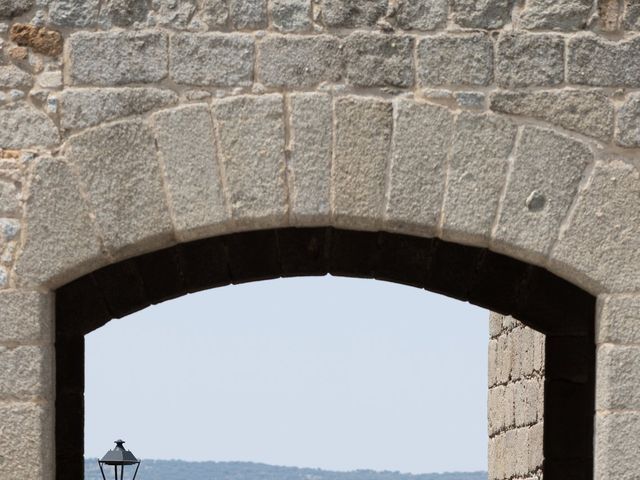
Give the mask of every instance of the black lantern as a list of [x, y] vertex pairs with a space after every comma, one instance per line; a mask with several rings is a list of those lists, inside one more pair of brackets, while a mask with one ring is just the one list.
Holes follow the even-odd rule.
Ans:
[[[135, 480], [140, 463], [140, 461], [134, 456], [132, 452], [125, 449], [123, 445], [125, 442], [122, 440], [115, 440], [116, 446], [113, 450], [109, 450], [98, 463], [102, 474], [103, 480], [107, 480], [103, 466], [105, 465], [114, 467], [114, 480], [125, 480], [125, 467], [131, 466], [132, 470], [135, 464], [135, 470], [131, 479], [131, 480]], [[120, 472], [118, 472], [118, 467], [120, 467]]]

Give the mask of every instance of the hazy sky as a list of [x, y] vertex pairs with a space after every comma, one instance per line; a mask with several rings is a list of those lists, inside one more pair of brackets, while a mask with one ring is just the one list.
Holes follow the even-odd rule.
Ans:
[[120, 436], [139, 458], [202, 460], [241, 460], [341, 470], [364, 468], [420, 473], [457, 470], [486, 470], [486, 428], [488, 311], [410, 287], [370, 280], [325, 277], [277, 280], [225, 287], [183, 297], [111, 322], [86, 337], [86, 408], [85, 445], [87, 457], [102, 456]]

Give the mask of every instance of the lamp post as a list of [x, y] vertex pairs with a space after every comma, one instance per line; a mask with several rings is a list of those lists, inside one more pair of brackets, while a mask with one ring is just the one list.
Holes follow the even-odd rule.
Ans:
[[[135, 480], [140, 463], [140, 460], [135, 457], [131, 451], [125, 449], [123, 445], [125, 442], [122, 440], [115, 440], [116, 447], [106, 453], [102, 459], [98, 460], [98, 463], [102, 474], [103, 480], [107, 480], [103, 466], [105, 465], [114, 467], [114, 480], [125, 480], [125, 466], [131, 466], [135, 465], [135, 470], [131, 479], [131, 480]], [[120, 467], [120, 473], [118, 473], [118, 467]]]

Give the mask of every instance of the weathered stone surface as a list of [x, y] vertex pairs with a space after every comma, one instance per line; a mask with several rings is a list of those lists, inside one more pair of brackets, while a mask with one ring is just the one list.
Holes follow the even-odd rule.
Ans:
[[626, 0], [625, 4], [624, 19], [624, 28], [628, 30], [640, 30], [640, 3], [636, 2], [632, 0]]
[[444, 192], [447, 154], [451, 140], [453, 127], [453, 117], [449, 110], [443, 107], [421, 104], [408, 100], [401, 100], [395, 103], [395, 122], [393, 138], [388, 198], [385, 214], [385, 223], [393, 228], [410, 228], [424, 234], [435, 234], [440, 214]]
[[56, 89], [61, 88], [63, 83], [62, 78], [62, 72], [57, 70], [53, 71], [46, 71], [42, 73], [37, 76], [37, 85], [42, 88], [47, 89]]
[[42, 27], [37, 27], [33, 25], [17, 23], [11, 26], [10, 35], [11, 40], [20, 46], [29, 47], [35, 52], [50, 56], [57, 56], [62, 53], [63, 45], [63, 38], [59, 32]]
[[64, 161], [45, 157], [36, 160], [30, 188], [30, 195], [26, 204], [26, 212], [25, 243], [17, 260], [15, 269], [21, 284], [36, 286], [43, 285], [58, 285], [78, 274], [88, 265], [99, 266], [102, 256], [100, 243], [95, 233], [94, 226], [76, 180], [69, 167]]
[[174, 216], [176, 231], [181, 240], [189, 240], [221, 232], [221, 224], [230, 217], [223, 190], [214, 136], [214, 129], [210, 110], [207, 104], [185, 106], [170, 110], [161, 111], [153, 116], [159, 153], [164, 169], [169, 196], [169, 203]]
[[[632, 291], [640, 289], [640, 273], [637, 267], [640, 263], [640, 211], [637, 207], [640, 190], [640, 172], [629, 164], [615, 160], [597, 163], [585, 188], [580, 194], [568, 225], [551, 255], [552, 265], [569, 277], [584, 283], [584, 287], [600, 292], [603, 290]], [[597, 218], [598, 229], [593, 227], [594, 218]]]
[[454, 96], [457, 103], [460, 108], [474, 110], [483, 110], [486, 105], [486, 95], [482, 92], [456, 92]]
[[501, 28], [510, 21], [511, 11], [513, 4], [513, 0], [453, 0], [452, 8], [454, 21], [460, 26], [469, 28], [492, 29]]
[[49, 117], [26, 102], [21, 102], [0, 107], [0, 148], [23, 148], [39, 146], [49, 146], [59, 143], [60, 138], [57, 127]]
[[332, 129], [332, 101], [329, 95], [310, 93], [290, 95], [291, 128], [290, 135], [290, 157], [288, 163], [288, 178], [291, 209], [290, 215], [293, 222], [302, 225], [327, 224], [331, 213], [330, 197], [331, 193]]
[[87, 89], [72, 88], [64, 90], [59, 98], [61, 105], [60, 119], [62, 128], [67, 129], [76, 129], [94, 126], [107, 121], [131, 115], [141, 114], [154, 109], [176, 103], [179, 99], [173, 91], [150, 87], [143, 88], [119, 88]]
[[49, 2], [49, 20], [53, 25], [69, 27], [87, 27], [92, 25], [97, 21], [100, 4], [99, 0], [56, 0]]
[[548, 130], [531, 127], [525, 127], [515, 153], [513, 166], [507, 182], [505, 196], [502, 202], [493, 237], [494, 246], [504, 253], [512, 254], [517, 251], [529, 261], [539, 261], [546, 257], [558, 234], [559, 227], [565, 218], [574, 198], [586, 167], [593, 159], [592, 151], [581, 143]]
[[628, 95], [624, 103], [619, 110], [617, 117], [616, 142], [625, 147], [640, 147], [640, 94], [633, 93]]
[[10, 65], [0, 66], [0, 88], [28, 88], [32, 86], [33, 82], [31, 75], [15, 66], [16, 65], [8, 64]]
[[21, 206], [19, 195], [20, 193], [14, 182], [0, 179], [0, 216], [13, 215], [18, 214]]
[[614, 122], [614, 105], [607, 95], [599, 91], [577, 90], [548, 91], [528, 92], [510, 92], [500, 91], [492, 94], [490, 107], [493, 111], [510, 114], [532, 117], [606, 142], [610, 141], [613, 134]]
[[154, 247], [165, 246], [172, 237], [172, 226], [170, 221], [152, 133], [146, 125], [137, 120], [120, 122], [86, 131], [69, 139], [67, 157], [76, 169], [87, 194], [105, 245], [112, 252], [127, 254], [150, 250]]
[[505, 182], [509, 156], [513, 150], [516, 136], [516, 127], [510, 121], [497, 118], [495, 116], [464, 113], [457, 119], [449, 163], [447, 187], [443, 209], [442, 234], [445, 239], [462, 242], [477, 241], [488, 243], [492, 225], [496, 215], [501, 192]]
[[325, 35], [314, 36], [276, 35], [270, 35], [259, 43], [260, 52], [258, 65], [259, 77], [260, 81], [266, 86], [305, 87], [316, 85], [322, 82], [337, 82], [342, 76], [344, 63], [340, 43], [336, 37]]
[[493, 79], [493, 43], [489, 37], [480, 33], [471, 33], [456, 35], [442, 35], [423, 38], [419, 43], [417, 48], [418, 76], [420, 83], [424, 85], [488, 85]]
[[640, 412], [601, 412], [596, 415], [595, 430], [595, 470], [594, 479], [599, 480], [635, 480], [640, 469], [640, 457], [638, 453], [640, 449]]
[[598, 314], [596, 318], [596, 339], [597, 343], [635, 344], [640, 344], [640, 296], [636, 295], [605, 295], [598, 298]]
[[271, 6], [271, 13], [273, 25], [277, 30], [284, 32], [298, 32], [308, 30], [311, 26], [311, 0], [273, 0]]
[[51, 348], [40, 346], [22, 346], [10, 347], [0, 346], [0, 364], [2, 368], [0, 372], [0, 397], [13, 397], [25, 400], [39, 398], [46, 398], [51, 392], [52, 373], [51, 366], [53, 362]]
[[34, 0], [0, 0], [0, 17], [8, 18], [10, 17], [17, 16], [27, 11], [32, 8], [34, 4]]
[[640, 410], [640, 345], [624, 346], [608, 344], [604, 344], [597, 349], [596, 410]]
[[149, 11], [147, 0], [106, 0], [102, 9], [102, 11], [109, 19], [114, 26], [126, 27], [145, 20]]
[[592, 34], [585, 34], [569, 39], [568, 44], [568, 62], [567, 81], [571, 83], [600, 86], [640, 87], [640, 37], [634, 37], [628, 40], [610, 41]]
[[505, 87], [518, 87], [556, 85], [564, 82], [564, 40], [560, 36], [522, 33], [502, 33], [499, 38], [497, 44], [496, 73], [496, 80], [499, 85]]
[[199, 14], [199, 18], [211, 29], [216, 30], [225, 27], [229, 18], [229, 9], [227, 0], [203, 0]]
[[385, 15], [387, 8], [387, 0], [321, 0], [324, 23], [330, 27], [335, 27], [350, 28], [371, 26], [375, 25], [377, 21]]
[[332, 174], [332, 192], [334, 211], [334, 224], [339, 225], [346, 225], [364, 228], [376, 227], [383, 212], [385, 192], [385, 180], [387, 168], [387, 161], [391, 144], [393, 107], [390, 102], [367, 98], [345, 97], [335, 100], [335, 147]]
[[351, 84], [366, 87], [380, 86], [407, 87], [413, 85], [414, 73], [413, 57], [414, 39], [408, 36], [394, 36], [376, 33], [355, 32], [348, 37], [345, 44], [347, 71], [347, 81]]
[[151, 0], [152, 13], [150, 15], [154, 24], [161, 26], [166, 26], [179, 29], [183, 29], [187, 27], [189, 22], [196, 10], [196, 4], [195, 0], [181, 0], [177, 2], [174, 0]]
[[154, 82], [165, 78], [167, 74], [167, 40], [165, 34], [152, 32], [81, 32], [73, 34], [69, 37], [67, 50], [69, 56], [68, 73], [71, 84], [116, 85], [141, 82]]
[[0, 292], [0, 311], [2, 311], [2, 329], [0, 329], [0, 344], [15, 343], [34, 343], [51, 341], [51, 326], [53, 322], [53, 299], [51, 294], [43, 294], [35, 291], [21, 290], [5, 290]]
[[529, 0], [526, 4], [526, 6], [520, 17], [520, 24], [522, 28], [534, 30], [554, 30], [567, 31], [578, 30], [584, 28], [589, 18], [593, 4], [593, 0]]
[[235, 28], [243, 30], [248, 29], [259, 29], [266, 28], [268, 23], [267, 8], [267, 0], [228, 0], [230, 13], [232, 22]]
[[201, 33], [203, 34], [182, 34], [174, 35], [171, 40], [170, 67], [171, 78], [177, 83], [184, 84], [210, 86], [247, 86], [252, 83], [255, 48], [253, 36], [244, 34]]
[[287, 197], [285, 181], [284, 107], [282, 95], [271, 94], [262, 96], [240, 96], [218, 101], [213, 104], [214, 119], [220, 140], [219, 149], [231, 205], [233, 218], [241, 225], [255, 227], [280, 224], [286, 219], [287, 209]]
[[446, 24], [448, 13], [448, 4], [447, 0], [399, 0], [395, 17], [399, 27], [406, 30], [413, 29], [427, 31], [434, 30], [442, 27]]

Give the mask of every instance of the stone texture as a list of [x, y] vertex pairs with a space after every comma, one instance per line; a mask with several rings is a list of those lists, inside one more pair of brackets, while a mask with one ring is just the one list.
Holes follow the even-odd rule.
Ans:
[[132, 115], [141, 114], [160, 107], [175, 104], [178, 100], [177, 95], [170, 90], [165, 90], [151, 87], [143, 88], [104, 88], [100, 89], [88, 88], [72, 88], [64, 90], [59, 97], [61, 105], [60, 118], [62, 129], [78, 129], [97, 125], [104, 122]]
[[51, 367], [53, 363], [52, 349], [49, 347], [28, 345], [30, 346], [14, 346], [10, 347], [0, 346], [0, 364], [2, 368], [0, 372], [0, 398], [10, 397], [23, 400], [45, 398], [51, 394], [52, 372]]
[[31, 75], [12, 64], [0, 66], [0, 88], [28, 88], [32, 86], [33, 82]]
[[289, 107], [291, 119], [288, 171], [291, 218], [294, 223], [304, 225], [327, 224], [331, 213], [330, 197], [331, 192], [332, 132], [332, 101], [329, 95], [311, 93], [291, 94]]
[[20, 212], [21, 206], [20, 197], [19, 199], [20, 192], [13, 181], [0, 179], [0, 216], [13, 215], [18, 215]]
[[287, 213], [287, 197], [285, 181], [285, 149], [284, 110], [282, 95], [273, 94], [261, 96], [240, 96], [215, 102], [213, 106], [214, 118], [218, 133], [220, 153], [234, 220], [241, 225], [256, 227], [264, 225], [274, 225], [283, 222]]
[[259, 29], [266, 28], [268, 23], [267, 18], [267, 0], [229, 0], [229, 7], [231, 19], [233, 24], [236, 29], [244, 30]]
[[616, 142], [625, 147], [640, 147], [640, 94], [636, 93], [632, 93], [627, 96], [624, 103], [620, 108], [618, 112], [616, 126]]
[[626, 0], [625, 2], [624, 21], [623, 19], [624, 28], [628, 30], [640, 30], [640, 3], [633, 0]]
[[359, 27], [374, 26], [378, 20], [384, 16], [387, 10], [387, 0], [321, 0], [321, 4], [324, 22], [328, 27], [354, 28]]
[[629, 40], [611, 41], [592, 34], [585, 34], [569, 39], [568, 44], [568, 60], [567, 81], [571, 83], [597, 86], [624, 87], [640, 87], [640, 37], [633, 37]]
[[182, 0], [178, 2], [174, 0], [151, 0], [151, 5], [152, 11], [150, 15], [152, 22], [156, 25], [169, 27], [179, 29], [185, 29], [189, 24], [189, 22], [196, 10], [196, 0]]
[[598, 298], [598, 313], [596, 319], [596, 339], [597, 343], [635, 344], [640, 344], [640, 296], [630, 295], [605, 295]]
[[506, 177], [509, 156], [513, 150], [517, 131], [515, 126], [510, 121], [487, 115], [462, 113], [457, 120], [451, 151], [447, 176], [447, 189], [443, 208], [442, 233], [444, 239], [466, 243], [477, 240], [487, 245], [498, 206], [500, 196]]
[[253, 66], [255, 58], [255, 47], [253, 37], [245, 34], [233, 34], [204, 33], [200, 34], [182, 34], [174, 35], [171, 40], [170, 67], [171, 78], [177, 83], [184, 84], [207, 86], [246, 86], [251, 85], [253, 77]]
[[453, 129], [453, 117], [447, 108], [424, 104], [419, 104], [409, 100], [400, 100], [395, 103], [394, 127], [388, 197], [385, 214], [385, 223], [392, 228], [408, 228], [423, 234], [435, 235], [440, 214], [445, 184], [446, 162]]
[[595, 466], [594, 479], [599, 480], [637, 480], [637, 474], [640, 470], [640, 457], [638, 453], [640, 449], [640, 412], [604, 412], [596, 414], [595, 429]]
[[260, 54], [258, 64], [259, 79], [264, 85], [278, 87], [307, 87], [316, 85], [322, 82], [337, 82], [342, 78], [344, 61], [340, 44], [336, 37], [325, 35], [314, 36], [270, 35], [259, 43]]
[[520, 27], [532, 30], [551, 30], [570, 31], [583, 29], [586, 25], [589, 19], [593, 5], [593, 0], [529, 0], [526, 4], [526, 6], [520, 17]]
[[508, 178], [505, 194], [500, 210], [493, 236], [493, 245], [508, 255], [517, 251], [529, 261], [540, 261], [545, 258], [558, 235], [558, 231], [570, 208], [587, 165], [594, 159], [590, 149], [579, 142], [548, 130], [525, 126], [515, 152], [513, 166]]
[[352, 97], [345, 97], [335, 100], [335, 147], [332, 172], [332, 193], [334, 213], [334, 224], [355, 227], [376, 227], [383, 212], [385, 193], [385, 180], [392, 135], [393, 111], [391, 103], [375, 99]]
[[63, 38], [59, 32], [42, 27], [38, 27], [33, 25], [16, 23], [10, 28], [10, 39], [18, 45], [31, 48], [35, 52], [54, 57], [62, 54], [63, 44]]
[[99, 0], [56, 0], [54, 1], [49, 1], [49, 19], [50, 23], [57, 26], [70, 27], [88, 27], [93, 25], [97, 21], [100, 5]]
[[[493, 44], [490, 38], [481, 33], [469, 33], [471, 34], [447, 35], [441, 35], [423, 38], [419, 43], [417, 49], [417, 67], [419, 81], [423, 85], [488, 85], [493, 79]], [[454, 57], [457, 61], [451, 61]]]
[[141, 82], [155, 82], [167, 77], [167, 40], [165, 34], [152, 32], [99, 32], [93, 33], [85, 32], [73, 33], [69, 38], [67, 49], [69, 57], [69, 62], [67, 67], [70, 84], [117, 85]]
[[229, 17], [229, 9], [227, 0], [202, 0], [198, 18], [206, 24], [211, 29], [216, 30], [224, 28], [227, 24]]
[[0, 0], [0, 17], [7, 18], [17, 16], [27, 11], [32, 8], [34, 4], [34, 0]]
[[86, 191], [106, 248], [115, 253], [132, 254], [166, 245], [172, 237], [172, 226], [170, 221], [158, 162], [156, 157], [155, 140], [149, 128], [140, 121], [124, 121], [99, 127], [71, 137], [68, 143], [68, 160], [73, 164]]
[[550, 35], [519, 33], [502, 33], [497, 41], [496, 76], [496, 82], [503, 87], [516, 87], [556, 85], [564, 82], [564, 40], [560, 36]]
[[453, 18], [455, 23], [466, 28], [493, 29], [500, 28], [509, 23], [513, 4], [513, 0], [453, 0], [452, 4]]
[[18, 149], [39, 146], [49, 146], [59, 143], [60, 139], [57, 127], [49, 117], [26, 102], [20, 102], [0, 107], [0, 148]]
[[221, 226], [230, 216], [228, 211], [222, 186], [214, 136], [214, 129], [210, 110], [207, 104], [180, 107], [175, 109], [162, 111], [153, 116], [158, 148], [164, 171], [169, 195], [169, 203], [173, 213], [176, 231], [182, 241], [212, 235], [221, 231]]
[[613, 104], [607, 95], [598, 91], [575, 90], [526, 92], [512, 92], [500, 91], [492, 94], [490, 109], [502, 113], [531, 117], [540, 120], [589, 136], [593, 137], [608, 143], [613, 135], [614, 119], [614, 109]]
[[275, 29], [282, 32], [299, 32], [308, 30], [311, 26], [311, 0], [273, 0], [271, 4], [271, 10], [272, 22]]
[[146, 18], [149, 11], [147, 0], [106, 0], [102, 8], [102, 12], [110, 21], [114, 25], [121, 27], [125, 27], [130, 26], [138, 22], [143, 22]]
[[0, 344], [50, 342], [52, 334], [51, 327], [53, 323], [53, 299], [51, 294], [44, 294], [35, 291], [21, 290], [5, 290], [0, 292], [0, 311], [2, 311], [2, 327], [0, 331]]
[[596, 410], [640, 410], [640, 345], [624, 346], [605, 344], [597, 349]]
[[412, 29], [426, 31], [434, 30], [442, 27], [447, 23], [448, 9], [448, 4], [447, 0], [399, 0], [397, 3], [397, 10], [395, 15], [396, 21], [399, 27], [405, 30], [410, 30]]
[[401, 36], [372, 33], [357, 32], [350, 35], [345, 42], [346, 69], [347, 81], [353, 85], [365, 87], [383, 86], [398, 87], [408, 87], [413, 85], [414, 77], [413, 52], [414, 46], [414, 38], [407, 36]]
[[[551, 256], [552, 264], [555, 268], [592, 291], [602, 292], [602, 290], [632, 291], [640, 289], [640, 273], [637, 267], [640, 263], [640, 239], [637, 233], [640, 229], [640, 211], [636, 208], [640, 191], [640, 172], [632, 166], [619, 160], [597, 163], [584, 189], [580, 194], [568, 224]], [[597, 219], [598, 228], [594, 228], [594, 218]]]

